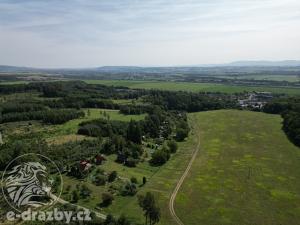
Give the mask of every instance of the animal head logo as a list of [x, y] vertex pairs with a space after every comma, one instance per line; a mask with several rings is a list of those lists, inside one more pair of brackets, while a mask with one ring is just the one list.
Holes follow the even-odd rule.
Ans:
[[[2, 180], [2, 191], [6, 200], [15, 210], [19, 211], [28, 208], [36, 208], [44, 206], [51, 206], [57, 201], [59, 197], [52, 193], [54, 184], [54, 179], [51, 177], [47, 167], [40, 162], [22, 162], [21, 164], [14, 166], [9, 166], [14, 164], [15, 159], [8, 165], [3, 175]], [[39, 158], [47, 159], [50, 163], [54, 164], [57, 169], [57, 175], [60, 179], [59, 185], [60, 185], [62, 191], [62, 181], [60, 173], [57, 167], [51, 160], [44, 156], [38, 155]]]

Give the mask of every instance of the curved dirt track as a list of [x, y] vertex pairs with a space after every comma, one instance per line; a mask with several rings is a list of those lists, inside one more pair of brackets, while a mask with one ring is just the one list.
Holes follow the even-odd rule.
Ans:
[[189, 172], [194, 161], [200, 148], [200, 136], [198, 136], [198, 141], [197, 146], [192, 155], [192, 157], [185, 171], [178, 182], [171, 196], [169, 203], [169, 210], [171, 214], [171, 215], [176, 223], [176, 224], [180, 225], [184, 225], [184, 224], [179, 218], [176, 214], [175, 210], [174, 209], [174, 202], [176, 198], [178, 192], [185, 179], [189, 173]]

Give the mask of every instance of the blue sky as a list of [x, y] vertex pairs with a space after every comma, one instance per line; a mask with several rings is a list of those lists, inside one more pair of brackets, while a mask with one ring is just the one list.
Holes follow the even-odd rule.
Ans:
[[300, 59], [300, 0], [150, 0], [47, 0], [0, 0], [0, 64], [25, 66], [46, 67], [88, 67], [108, 65], [168, 66], [181, 65], [191, 65], [228, 62], [238, 60], [267, 60]]

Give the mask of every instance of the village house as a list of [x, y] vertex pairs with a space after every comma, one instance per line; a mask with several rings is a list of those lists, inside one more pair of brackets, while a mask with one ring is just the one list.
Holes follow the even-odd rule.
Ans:
[[81, 160], [79, 166], [80, 164], [80, 170], [85, 172], [91, 170], [89, 169], [93, 166], [92, 165], [88, 160]]
[[271, 92], [251, 92], [246, 94], [245, 98], [241, 99], [238, 99], [238, 104], [243, 108], [250, 108], [259, 109], [263, 108], [264, 105], [273, 98], [273, 96]]

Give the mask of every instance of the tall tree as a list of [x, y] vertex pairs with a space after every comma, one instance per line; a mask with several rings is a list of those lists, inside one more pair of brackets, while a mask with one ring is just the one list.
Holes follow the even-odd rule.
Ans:
[[138, 196], [138, 201], [141, 208], [143, 209], [145, 218], [145, 224], [154, 225], [154, 224], [159, 222], [160, 216], [160, 210], [158, 206], [157, 207], [156, 202], [153, 194], [149, 192], [147, 192], [144, 197], [143, 195]]
[[137, 144], [141, 144], [142, 139], [141, 130], [139, 123], [133, 120], [131, 120], [128, 126], [127, 131], [127, 139]]

